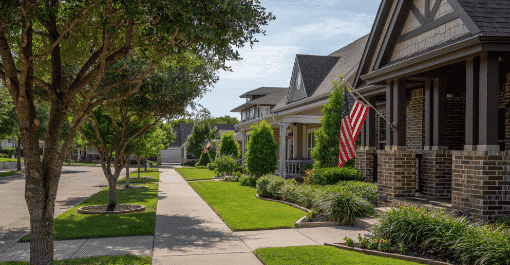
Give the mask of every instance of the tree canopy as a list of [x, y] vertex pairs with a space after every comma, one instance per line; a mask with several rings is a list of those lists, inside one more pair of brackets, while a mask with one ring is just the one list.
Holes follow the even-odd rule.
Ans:
[[211, 128], [210, 124], [206, 122], [201, 123], [195, 123], [191, 133], [187, 138], [186, 147], [186, 151], [190, 154], [196, 159], [199, 159], [201, 155], [204, 150], [207, 140], [211, 141], [215, 138], [217, 127]]

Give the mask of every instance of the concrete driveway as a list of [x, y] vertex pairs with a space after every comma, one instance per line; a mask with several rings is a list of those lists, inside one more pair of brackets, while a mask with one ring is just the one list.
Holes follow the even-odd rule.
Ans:
[[[24, 176], [16, 176], [12, 177], [0, 177], [0, 254], [6, 246], [14, 242], [16, 239], [30, 231], [30, 227], [29, 214], [24, 195], [25, 191], [25, 180]], [[62, 173], [59, 183], [56, 201], [54, 217], [77, 205], [95, 193], [108, 186], [108, 183], [101, 168], [97, 166], [63, 166]], [[122, 170], [120, 179], [125, 174], [125, 170]], [[134, 170], [136, 168], [131, 168], [130, 171]]]

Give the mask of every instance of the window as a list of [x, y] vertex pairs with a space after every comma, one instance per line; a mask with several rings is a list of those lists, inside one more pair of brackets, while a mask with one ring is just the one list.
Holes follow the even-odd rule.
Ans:
[[256, 118], [255, 117], [255, 113], [254, 115], [255, 108], [251, 108], [250, 111], [250, 119]]
[[249, 135], [245, 135], [245, 148], [244, 153], [245, 151], [245, 154], [248, 149], [248, 147]]
[[302, 80], [302, 78], [300, 72], [298, 72], [296, 87], [297, 90], [301, 88]]
[[379, 140], [379, 148], [380, 150], [384, 150], [386, 143], [386, 122], [383, 117], [380, 117], [380, 121], [379, 134], [380, 135]]
[[244, 121], [245, 121], [245, 117], [246, 119], [245, 115], [245, 111], [242, 111], [241, 114], [241, 120]]
[[309, 129], [307, 135], [307, 154], [310, 159], [311, 155], [311, 152], [313, 149], [316, 143], [315, 142], [315, 137], [314, 139], [315, 134], [313, 129]]
[[269, 107], [267, 106], [262, 106], [261, 108], [260, 106], [261, 117], [264, 117], [268, 115], [269, 113]]

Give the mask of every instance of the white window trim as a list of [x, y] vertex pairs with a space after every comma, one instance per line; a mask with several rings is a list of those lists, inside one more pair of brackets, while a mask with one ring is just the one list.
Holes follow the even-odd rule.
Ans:
[[313, 140], [311, 143], [311, 149], [308, 144], [309, 140], [310, 134], [311, 133], [315, 134], [315, 130], [316, 131], [320, 128], [309, 128], [311, 129], [307, 129], [306, 138], [306, 143], [307, 157], [309, 158], [312, 156], [310, 155], [309, 155], [313, 149], [314, 145], [313, 144]]

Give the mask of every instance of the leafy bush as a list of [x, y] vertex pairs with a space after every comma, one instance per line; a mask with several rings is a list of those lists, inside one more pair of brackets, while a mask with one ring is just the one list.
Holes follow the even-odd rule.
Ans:
[[211, 160], [208, 152], [204, 153], [202, 153], [200, 157], [200, 159], [198, 163], [199, 166], [205, 166], [210, 163], [211, 163]]
[[215, 168], [214, 163], [209, 163], [205, 166], [210, 170], [214, 170]]
[[239, 156], [239, 145], [237, 141], [236, 141], [234, 137], [233, 132], [228, 132], [230, 133], [223, 134], [221, 137], [221, 141], [219, 147], [219, 153], [216, 155], [223, 156], [233, 156], [236, 160]]
[[285, 184], [285, 180], [280, 177], [272, 175], [265, 175], [257, 180], [256, 182], [257, 192], [259, 196], [266, 197], [266, 198], [273, 197], [280, 188], [282, 186]]
[[344, 190], [344, 191], [333, 193], [325, 193], [323, 197], [319, 200], [322, 201], [316, 206], [321, 210], [332, 220], [336, 222], [339, 222], [343, 225], [352, 225], [356, 217], [369, 215], [374, 213], [374, 207], [371, 203], [364, 199], [349, 192]]
[[490, 223], [505, 225], [508, 226], [510, 226], [510, 216], [501, 216], [497, 218]]
[[224, 176], [223, 181], [228, 182], [233, 182], [234, 181], [232, 176], [228, 176], [226, 177], [225, 178]]
[[186, 166], [190, 166], [194, 167], [197, 162], [193, 161], [186, 161], [188, 162], [184, 162], [185, 167]]
[[319, 185], [330, 185], [338, 183], [340, 181], [352, 181], [354, 180], [363, 181], [363, 176], [361, 172], [354, 168], [349, 168], [343, 167], [341, 168], [335, 167], [331, 168], [325, 168], [317, 169], [314, 175], [311, 180], [312, 184]]
[[224, 173], [228, 173], [232, 174], [232, 173], [236, 166], [236, 161], [232, 156], [226, 155], [219, 155], [221, 156], [217, 157], [213, 164], [214, 164], [215, 169], [214, 169], [216, 174]]
[[241, 186], [256, 186], [256, 181], [258, 181], [254, 178], [246, 177], [244, 176], [239, 179], [240, 185]]
[[16, 153], [16, 149], [7, 147], [3, 149], [2, 150], [2, 154], [3, 152], [6, 156], [7, 154], [6, 158], [9, 158]]
[[313, 163], [307, 163], [303, 164], [300, 168], [300, 173], [301, 175], [305, 175], [307, 171], [313, 169]]
[[251, 125], [252, 131], [248, 143], [246, 155], [246, 161], [247, 167], [255, 176], [260, 176], [273, 173], [277, 167], [278, 161], [277, 153], [278, 145], [274, 140], [273, 131], [270, 125], [263, 119], [260, 123]]
[[354, 181], [341, 181], [336, 184], [344, 189], [362, 198], [363, 198], [371, 203], [375, 206], [377, 206], [377, 184], [373, 183], [362, 182]]
[[385, 238], [389, 240], [393, 243], [398, 243], [402, 242], [407, 246], [413, 248], [420, 248], [425, 250], [432, 249], [439, 251], [442, 255], [453, 257], [459, 262], [465, 264], [507, 264], [508, 257], [510, 256], [510, 235], [509, 230], [505, 230], [501, 226], [474, 224], [471, 223], [464, 218], [455, 218], [449, 214], [442, 212], [433, 212], [424, 208], [416, 208], [406, 205], [401, 204], [380, 216], [379, 223], [372, 227], [372, 231], [377, 238]]

